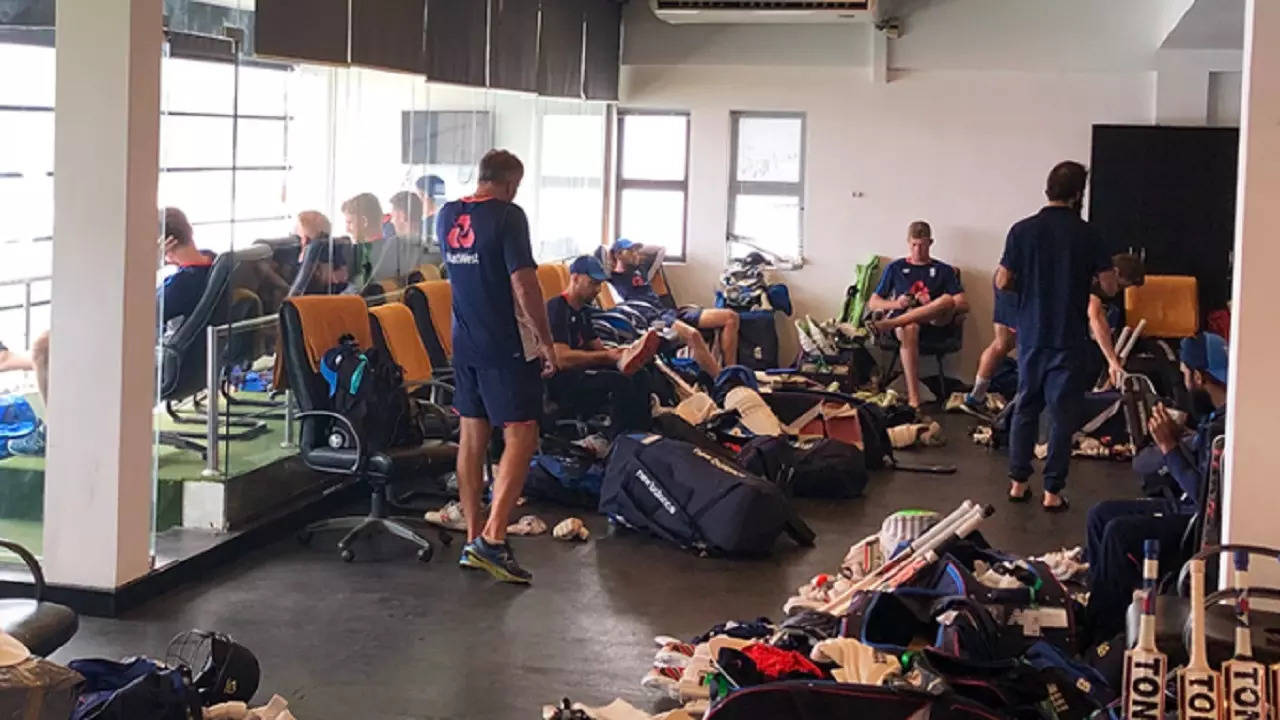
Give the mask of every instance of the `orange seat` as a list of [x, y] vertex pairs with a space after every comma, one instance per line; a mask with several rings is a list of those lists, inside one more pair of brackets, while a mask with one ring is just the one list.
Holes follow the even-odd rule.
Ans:
[[537, 266], [536, 271], [537, 278], [542, 292], [544, 302], [562, 294], [567, 287], [567, 282], [563, 279], [556, 264], [542, 264]]
[[447, 280], [429, 280], [408, 286], [403, 296], [403, 303], [408, 306], [414, 316], [421, 340], [426, 347], [434, 369], [451, 365], [452, 351], [452, 305], [451, 286]]
[[1130, 287], [1125, 290], [1125, 302], [1126, 322], [1129, 327], [1136, 327], [1141, 320], [1146, 320], [1143, 336], [1162, 338], [1179, 338], [1193, 336], [1199, 329], [1198, 288], [1195, 276], [1147, 275], [1143, 285]]
[[375, 332], [380, 333], [382, 341], [394, 362], [402, 368], [404, 380], [407, 384], [420, 384], [431, 380], [433, 375], [431, 362], [421, 339], [412, 313], [405, 304], [391, 303], [372, 308], [368, 312], [373, 317]]
[[342, 335], [351, 334], [360, 348], [372, 348], [372, 337], [367, 306], [362, 298], [354, 295], [308, 295], [289, 298], [286, 302], [296, 308], [301, 324], [306, 354], [313, 371], [318, 371], [325, 352], [337, 345]]

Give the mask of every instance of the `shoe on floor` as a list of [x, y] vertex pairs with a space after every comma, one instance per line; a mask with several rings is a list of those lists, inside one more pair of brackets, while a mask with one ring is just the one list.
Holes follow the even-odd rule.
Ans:
[[945, 411], [950, 412], [962, 412], [986, 421], [991, 421], [993, 418], [986, 400], [978, 400], [969, 393], [952, 393], [946, 404]]
[[47, 426], [41, 422], [31, 433], [7, 441], [7, 450], [10, 455], [43, 457], [45, 453]]
[[483, 569], [496, 579], [504, 582], [530, 585], [533, 575], [519, 565], [508, 543], [492, 544], [479, 537], [464, 547], [463, 552], [470, 562], [469, 566]]
[[425, 522], [447, 529], [457, 531], [465, 531], [467, 527], [465, 515], [460, 502], [456, 501], [451, 501], [440, 509], [427, 511], [424, 515]]

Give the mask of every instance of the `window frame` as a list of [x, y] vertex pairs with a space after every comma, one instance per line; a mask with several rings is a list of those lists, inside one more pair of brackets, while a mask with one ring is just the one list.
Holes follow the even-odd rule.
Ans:
[[[294, 170], [289, 158], [290, 125], [295, 119], [289, 103], [289, 88], [287, 82], [284, 91], [284, 114], [243, 113], [239, 112], [239, 73], [242, 68], [256, 68], [291, 75], [299, 70], [295, 64], [256, 60], [251, 58], [210, 56], [184, 53], [169, 53], [163, 59], [175, 59], [230, 66], [235, 76], [231, 111], [227, 112], [173, 110], [162, 108], [160, 113], [161, 133], [165, 117], [220, 119], [230, 123], [232, 142], [229, 164], [207, 165], [170, 165], [162, 161], [158, 171], [161, 176], [169, 174], [201, 174], [225, 172], [230, 174], [230, 215], [224, 218], [205, 218], [191, 223], [194, 228], [205, 226], [228, 226], [234, 236], [236, 225], [268, 222], [283, 222], [290, 219], [290, 215], [237, 217], [237, 186], [242, 174], [261, 172], [284, 173], [286, 193], [289, 174]], [[239, 164], [239, 124], [241, 120], [266, 121], [279, 124], [282, 141], [281, 163], [262, 165]], [[239, 243], [233, 240], [232, 249]]]
[[[807, 164], [807, 113], [802, 111], [730, 111], [730, 157], [728, 197], [725, 243], [725, 262], [733, 260], [730, 248], [734, 242], [736, 209], [738, 195], [760, 195], [780, 197], [797, 198], [798, 212], [797, 243], [795, 257], [781, 259], [790, 263], [790, 270], [804, 265], [806, 203], [805, 199]], [[745, 119], [791, 119], [800, 121], [800, 137], [798, 182], [754, 181], [737, 180], [740, 136], [740, 120]]]
[[[680, 253], [676, 254], [666, 252], [663, 262], [682, 262], [686, 259], [688, 232], [692, 113], [688, 110], [679, 110], [655, 108], [618, 108], [616, 112], [616, 161], [614, 191], [614, 211], [613, 233], [614, 239], [621, 237], [622, 209], [622, 194], [627, 189], [673, 191], [681, 191], [683, 199], [681, 223]], [[623, 177], [623, 159], [626, 138], [624, 120], [628, 116], [671, 116], [685, 118], [684, 176], [682, 180], [650, 180], [628, 179]]]

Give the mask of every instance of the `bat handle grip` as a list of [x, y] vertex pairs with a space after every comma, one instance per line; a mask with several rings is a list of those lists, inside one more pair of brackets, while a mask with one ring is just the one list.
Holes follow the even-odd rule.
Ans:
[[1249, 567], [1249, 555], [1248, 551], [1242, 550], [1236, 550], [1233, 554], [1233, 562], [1235, 570], [1240, 571], [1247, 571]]
[[1160, 546], [1158, 539], [1148, 539], [1144, 541], [1144, 555], [1145, 559], [1158, 559]]

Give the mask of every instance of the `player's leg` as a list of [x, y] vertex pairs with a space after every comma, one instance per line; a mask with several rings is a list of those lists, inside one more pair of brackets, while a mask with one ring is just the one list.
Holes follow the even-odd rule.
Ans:
[[539, 362], [531, 362], [512, 368], [479, 370], [479, 387], [491, 422], [503, 427], [505, 447], [495, 475], [492, 501], [489, 516], [478, 538], [465, 549], [472, 564], [486, 570], [494, 577], [505, 582], [530, 584], [533, 575], [520, 566], [506, 540], [507, 530], [511, 515], [521, 494], [530, 463], [538, 445], [538, 422], [541, 412], [543, 386]]
[[729, 309], [704, 309], [700, 311], [696, 326], [700, 329], [720, 329], [720, 345], [724, 364], [729, 365], [736, 364], [740, 329], [740, 317], [737, 312]]
[[678, 321], [672, 324], [672, 328], [679, 338], [689, 349], [699, 367], [713, 377], [717, 377], [722, 368], [721, 364], [716, 360], [701, 334], [697, 329], [685, 323]]
[[977, 369], [973, 388], [969, 395], [970, 399], [981, 406], [985, 401], [990, 382], [1001, 362], [1014, 348], [1016, 344], [1016, 336], [1014, 330], [1008, 326], [998, 323], [993, 323], [994, 336], [990, 344], [985, 348], [980, 357]]
[[473, 541], [479, 536], [484, 525], [482, 499], [484, 480], [484, 469], [491, 428], [477, 384], [476, 369], [469, 367], [457, 367], [455, 374], [454, 408], [460, 414], [459, 439], [459, 449], [456, 462], [460, 501], [467, 524], [467, 542]]
[[1073, 435], [1079, 424], [1079, 414], [1087, 382], [1081, 381], [1084, 376], [1080, 369], [1084, 364], [1079, 353], [1064, 351], [1053, 351], [1046, 371], [1044, 383], [1046, 404], [1049, 411], [1049, 447], [1044, 469], [1045, 508], [1063, 507], [1065, 502], [1060, 496], [1065, 487], [1069, 468]]
[[1041, 350], [1030, 349], [1019, 356], [1019, 388], [1010, 428], [1009, 462], [1010, 498], [1022, 500], [1026, 498], [1029, 490], [1026, 484], [1033, 473], [1032, 460], [1035, 446], [1038, 436], [1040, 415], [1044, 408], [1044, 400], [1041, 373]]
[[956, 303], [954, 297], [948, 294], [939, 297], [924, 305], [908, 310], [897, 316], [876, 321], [875, 325], [880, 332], [913, 324], [926, 324], [940, 326], [948, 325], [954, 318], [956, 309]]
[[32, 345], [31, 352], [31, 363], [36, 376], [37, 384], [42, 401], [47, 405], [48, 399], [49, 338], [49, 330], [38, 335]]
[[920, 405], [919, 386], [919, 345], [920, 327], [917, 323], [898, 327], [896, 331], [900, 346], [899, 350], [909, 405], [917, 409]]

